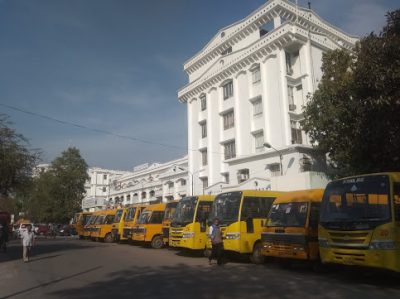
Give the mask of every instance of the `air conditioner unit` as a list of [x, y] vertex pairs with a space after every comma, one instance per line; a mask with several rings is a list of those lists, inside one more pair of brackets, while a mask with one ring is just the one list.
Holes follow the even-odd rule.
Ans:
[[295, 111], [296, 109], [296, 105], [294, 104], [289, 104], [289, 110], [291, 111]]

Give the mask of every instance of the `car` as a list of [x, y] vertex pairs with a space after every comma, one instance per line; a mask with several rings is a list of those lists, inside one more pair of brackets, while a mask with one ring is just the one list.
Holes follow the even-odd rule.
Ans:
[[49, 230], [48, 226], [44, 224], [40, 224], [36, 226], [35, 233], [37, 235], [47, 235], [47, 234]]
[[59, 236], [69, 236], [71, 235], [71, 231], [69, 225], [59, 225], [56, 230], [56, 234]]

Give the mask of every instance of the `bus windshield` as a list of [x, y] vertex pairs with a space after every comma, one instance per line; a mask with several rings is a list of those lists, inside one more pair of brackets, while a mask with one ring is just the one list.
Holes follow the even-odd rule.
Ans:
[[98, 225], [99, 224], [103, 224], [105, 219], [105, 216], [103, 215], [99, 216], [96, 218], [96, 219], [94, 224]]
[[307, 202], [292, 202], [286, 203], [273, 204], [269, 213], [268, 218], [267, 226], [272, 227], [277, 227], [275, 226], [284, 227], [305, 227], [307, 218], [308, 204]]
[[166, 208], [164, 212], [164, 220], [172, 220], [174, 214], [175, 214], [178, 203], [176, 202], [171, 202], [166, 204]]
[[215, 199], [213, 203], [212, 210], [210, 214], [209, 221], [213, 221], [214, 218], [218, 218], [221, 224], [226, 224], [228, 225], [234, 222], [238, 221], [239, 215], [239, 210], [242, 196], [242, 192], [229, 192], [218, 195]]
[[129, 221], [133, 220], [135, 216], [136, 209], [135, 207], [131, 207], [127, 209], [124, 219], [125, 221]]
[[192, 223], [194, 218], [196, 206], [198, 199], [197, 197], [185, 197], [178, 203], [175, 214], [174, 214], [172, 222], [175, 224], [178, 224], [185, 225], [189, 223]]
[[329, 183], [324, 193], [322, 204], [320, 220], [321, 224], [329, 228], [356, 229], [369, 229], [373, 226], [382, 223], [390, 221], [391, 217], [389, 196], [390, 192], [389, 176], [385, 175], [375, 175], [369, 176], [356, 177], [337, 181]]
[[150, 218], [152, 213], [151, 211], [144, 211], [140, 216], [137, 222], [139, 224], [145, 224], [149, 223]]
[[113, 220], [114, 223], [119, 223], [122, 217], [123, 211], [124, 210], [121, 209], [117, 210], [117, 211]]

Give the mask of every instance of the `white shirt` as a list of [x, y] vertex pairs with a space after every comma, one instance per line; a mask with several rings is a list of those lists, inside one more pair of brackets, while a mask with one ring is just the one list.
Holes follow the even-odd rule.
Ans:
[[29, 232], [26, 230], [21, 232], [21, 237], [23, 246], [33, 246], [33, 242], [35, 237], [33, 231]]

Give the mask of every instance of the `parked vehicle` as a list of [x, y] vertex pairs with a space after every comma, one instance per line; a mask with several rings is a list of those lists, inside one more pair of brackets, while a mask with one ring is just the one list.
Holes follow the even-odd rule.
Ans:
[[304, 260], [315, 262], [319, 262], [318, 232], [319, 211], [324, 189], [313, 189], [309, 190], [295, 191], [282, 194], [275, 199], [268, 215], [268, 219], [262, 233], [263, 255], [270, 257], [291, 259]]
[[139, 218], [136, 225], [134, 226], [133, 231], [132, 240], [138, 242], [146, 244], [151, 244], [152, 248], [159, 249], [164, 246], [163, 240], [162, 229], [162, 223], [166, 206], [166, 204], [154, 204], [148, 206], [142, 213]]
[[72, 224], [74, 229], [81, 240], [83, 237], [84, 231], [84, 227], [87, 223], [90, 217], [93, 213], [91, 212], [81, 212], [75, 214], [74, 219]]
[[99, 241], [103, 241], [107, 243], [110, 243], [114, 241], [111, 233], [113, 221], [117, 211], [116, 209], [111, 209], [113, 210], [104, 210], [100, 211], [96, 218], [90, 234], [90, 238], [93, 240]]
[[207, 222], [215, 196], [211, 195], [201, 195], [197, 196], [192, 196], [181, 199], [177, 206], [176, 211], [173, 217], [169, 233], [169, 246], [173, 247], [184, 248], [192, 250], [205, 250], [207, 238], [206, 234], [207, 228]]
[[49, 228], [47, 224], [39, 224], [35, 225], [34, 233], [37, 235], [47, 235], [49, 230]]
[[132, 239], [132, 235], [133, 227], [137, 224], [137, 220], [138, 220], [142, 212], [148, 205], [133, 205], [135, 206], [128, 207], [124, 218], [124, 226], [122, 235], [120, 239], [121, 240], [126, 240], [131, 241]]
[[71, 234], [71, 229], [69, 225], [65, 224], [63, 225], [58, 225], [56, 231], [56, 235], [61, 236], [70, 236]]
[[94, 224], [101, 211], [97, 211], [93, 213], [92, 213], [87, 220], [87, 221], [83, 228], [82, 238], [86, 238], [87, 239], [91, 237], [91, 234], [94, 228]]
[[177, 200], [166, 203], [166, 208], [164, 212], [164, 216], [162, 224], [163, 240], [164, 245], [168, 245], [169, 241], [170, 226], [171, 224], [172, 219], [176, 211], [176, 208], [178, 204], [179, 200]]
[[319, 246], [321, 259], [323, 263], [364, 266], [385, 269], [400, 272], [400, 171], [390, 173], [381, 173], [353, 176], [330, 182], [325, 189], [322, 202], [319, 229]]
[[[284, 193], [283, 192], [267, 191], [244, 190], [244, 191], [227, 192], [217, 195], [213, 203], [209, 219], [210, 223], [215, 218], [219, 218], [222, 233], [224, 250], [249, 255], [253, 263], [261, 263], [265, 260], [262, 254], [261, 233], [262, 228], [265, 224], [271, 206], [276, 197]], [[209, 239], [207, 243], [207, 248], [211, 250], [211, 243]]]
[[112, 237], [115, 242], [119, 242], [121, 240], [123, 233], [124, 225], [124, 221], [127, 209], [125, 208], [119, 208], [121, 209], [117, 209], [113, 222], [111, 231]]

